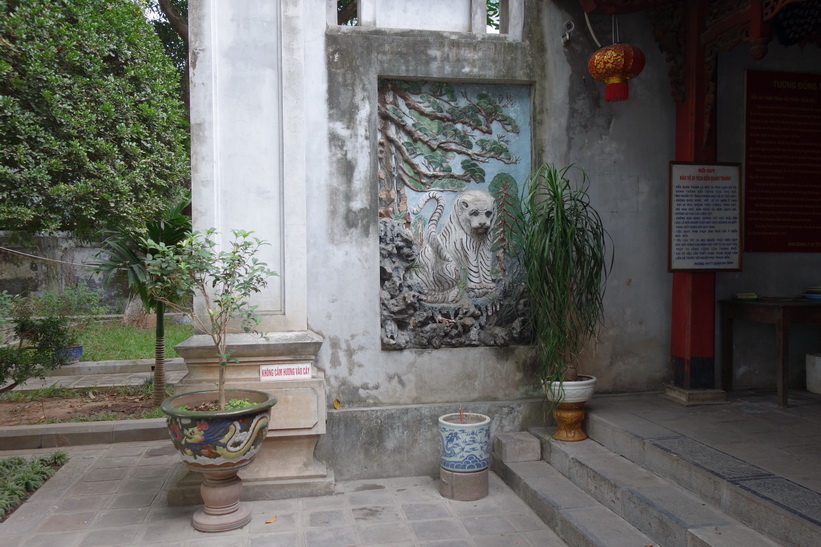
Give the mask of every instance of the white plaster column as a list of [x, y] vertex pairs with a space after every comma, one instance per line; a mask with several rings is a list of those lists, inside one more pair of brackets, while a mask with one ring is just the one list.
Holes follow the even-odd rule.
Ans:
[[[190, 41], [193, 225], [198, 231], [216, 227], [223, 245], [232, 239], [232, 229], [250, 230], [269, 244], [258, 257], [279, 273], [254, 300], [265, 337], [254, 334], [232, 333], [227, 346], [238, 361], [226, 368], [226, 385], [231, 388], [261, 390], [279, 398], [272, 410], [269, 432], [253, 467], [243, 470], [244, 500], [332, 493], [333, 474], [313, 456], [317, 442], [326, 431], [325, 378], [314, 366], [311, 377], [262, 381], [262, 367], [313, 364], [324, 339], [307, 328], [307, 271], [305, 118], [303, 0], [192, 0], [189, 4]], [[219, 360], [208, 336], [198, 333], [174, 348], [185, 361], [189, 373], [176, 387], [177, 393], [213, 389], [218, 377]], [[168, 501], [172, 506], [200, 502], [199, 476], [188, 473], [169, 489]], [[206, 313], [198, 307], [195, 311], [202, 317]]]
[[192, 171], [193, 219], [195, 229], [218, 228], [222, 242], [230, 241], [233, 229], [254, 230], [255, 236], [270, 243], [258, 257], [279, 273], [253, 301], [262, 320], [260, 328], [265, 331], [298, 331], [307, 329], [306, 296], [306, 229], [303, 79], [303, 39], [300, 0], [198, 0], [190, 2]]

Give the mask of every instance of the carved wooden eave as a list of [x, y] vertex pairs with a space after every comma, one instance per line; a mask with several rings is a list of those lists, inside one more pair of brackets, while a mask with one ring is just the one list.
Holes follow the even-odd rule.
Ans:
[[[766, 55], [768, 43], [773, 39], [773, 22], [777, 24], [782, 33], [788, 33], [788, 38], [780, 36], [782, 43], [815, 44], [821, 46], [821, 33], [818, 26], [821, 21], [821, 0], [701, 0], [706, 2], [706, 15], [700, 25], [696, 43], [687, 33], [687, 7], [698, 3], [692, 0], [578, 0], [586, 13], [612, 15], [642, 11], [646, 12], [653, 26], [654, 37], [670, 66], [669, 75], [673, 97], [679, 103], [684, 100], [687, 86], [685, 61], [687, 44], [700, 43], [704, 50], [704, 69], [707, 80], [704, 115], [708, 128], [716, 98], [716, 60], [719, 52], [731, 50], [742, 42], [748, 42], [753, 59], [761, 59]], [[785, 11], [790, 4], [796, 5]], [[797, 13], [802, 10], [808, 13]]]

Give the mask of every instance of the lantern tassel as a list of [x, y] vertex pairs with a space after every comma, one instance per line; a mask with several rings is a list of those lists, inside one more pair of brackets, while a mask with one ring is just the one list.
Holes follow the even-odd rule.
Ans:
[[628, 82], [622, 82], [610, 83], [605, 86], [605, 102], [617, 102], [627, 100], [629, 97], [629, 89]]

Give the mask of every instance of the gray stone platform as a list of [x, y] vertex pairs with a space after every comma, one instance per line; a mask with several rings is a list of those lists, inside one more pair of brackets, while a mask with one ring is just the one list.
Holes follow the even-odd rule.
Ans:
[[[612, 546], [619, 545], [710, 546], [800, 546], [821, 544], [820, 440], [811, 433], [821, 428], [821, 398], [805, 392], [791, 393], [790, 408], [778, 409], [772, 394], [734, 393], [728, 404], [684, 407], [656, 394], [597, 398], [590, 402], [586, 429], [591, 439], [575, 443], [561, 443], [550, 438], [545, 430], [531, 430], [532, 437], [542, 443], [542, 459], [533, 461], [518, 457], [521, 451], [503, 449], [504, 438], [496, 438], [494, 469], [569, 545]], [[523, 444], [524, 437], [509, 440], [510, 447]]]

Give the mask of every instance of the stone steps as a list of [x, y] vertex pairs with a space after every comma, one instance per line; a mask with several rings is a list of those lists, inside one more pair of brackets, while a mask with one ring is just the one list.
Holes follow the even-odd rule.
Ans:
[[781, 545], [821, 545], [821, 494], [773, 473], [706, 445], [696, 440], [648, 421], [628, 412], [608, 412], [589, 413], [586, 431], [601, 446], [668, 481], [677, 485], [741, 523], [775, 540]]
[[[774, 546], [782, 544], [802, 544], [802, 538], [777, 543], [735, 519], [722, 510], [670, 480], [641, 467], [591, 439], [573, 443], [558, 442], [547, 436], [545, 430], [532, 430], [531, 441], [525, 439], [527, 433], [501, 434], [494, 442], [494, 471], [508, 483], [561, 538], [569, 544], [582, 546], [647, 545], [680, 546]], [[504, 450], [504, 445], [512, 446], [516, 440], [523, 447], [525, 442], [538, 443], [544, 459], [535, 461], [520, 461], [531, 457], [520, 457], [522, 450]]]
[[652, 545], [651, 539], [583, 491], [546, 462], [541, 460], [535, 461], [506, 463], [495, 457], [492, 464], [493, 469], [524, 502], [565, 542], [576, 547], [640, 547]]

